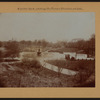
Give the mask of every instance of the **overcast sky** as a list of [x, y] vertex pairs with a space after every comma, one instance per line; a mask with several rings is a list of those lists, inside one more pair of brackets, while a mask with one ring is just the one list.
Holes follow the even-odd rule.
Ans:
[[78, 38], [89, 39], [92, 34], [95, 33], [95, 13], [91, 12], [84, 12], [80, 13], [1, 13], [0, 16], [0, 41], [5, 40], [15, 39], [19, 41], [20, 40], [29, 40], [44, 39], [49, 41], [54, 42], [62, 40], [65, 40], [70, 41], [70, 40]]

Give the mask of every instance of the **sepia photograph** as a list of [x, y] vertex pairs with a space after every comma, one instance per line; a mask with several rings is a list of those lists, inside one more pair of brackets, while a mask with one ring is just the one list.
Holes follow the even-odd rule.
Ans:
[[37, 87], [72, 87], [76, 88], [81, 87], [95, 87], [95, 13], [93, 12], [61, 12], [45, 13], [41, 12], [43, 13], [0, 13], [0, 88], [6, 88], [10, 87], [14, 88], [19, 87], [25, 87], [23, 88], [30, 87], [32, 88]]

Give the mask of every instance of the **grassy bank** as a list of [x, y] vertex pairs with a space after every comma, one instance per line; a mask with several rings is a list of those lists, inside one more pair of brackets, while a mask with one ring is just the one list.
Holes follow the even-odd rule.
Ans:
[[77, 71], [84, 70], [94, 69], [93, 70], [95, 69], [95, 61], [93, 60], [77, 60], [73, 61], [67, 60], [68, 61], [64, 60], [60, 59], [62, 60], [48, 60], [47, 62], [53, 65], [60, 67], [69, 69]]
[[[70, 76], [64, 75], [60, 75], [60, 77], [58, 77], [58, 73], [54, 72], [42, 67], [40, 63], [35, 59], [31, 60], [33, 61], [25, 59], [21, 62], [23, 63], [17, 63], [11, 64], [9, 65], [14, 66], [12, 67], [17, 69], [14, 71], [10, 70], [8, 70], [5, 72], [1, 74], [0, 73], [0, 77], [1, 81], [0, 80], [1, 85], [0, 86], [3, 87], [66, 87], [73, 86], [73, 85], [70, 80], [70, 83], [69, 83], [67, 78]], [[21, 70], [17, 70], [18, 68]]]
[[[94, 61], [90, 61], [86, 63], [86, 61], [80, 61], [82, 62], [75, 61], [71, 61], [67, 62], [63, 60], [49, 61], [48, 62], [50, 63], [58, 66], [61, 67], [61, 66], [67, 68], [79, 71], [79, 73], [77, 75], [73, 76], [69, 76], [61, 74], [59, 77], [58, 73], [47, 69], [42, 66], [41, 65], [38, 60], [34, 59], [30, 60], [25, 58], [25, 59], [21, 60], [23, 61], [19, 63], [8, 64], [12, 67], [12, 70], [10, 69], [8, 65], [2, 64], [3, 68], [7, 69], [5, 70], [7, 71], [2, 71], [4, 72], [0, 74], [0, 87], [75, 87], [81, 86], [79, 87], [83, 86], [79, 84], [83, 84], [94, 72]], [[81, 67], [84, 66], [84, 69]], [[75, 64], [76, 66], [76, 67], [74, 66]], [[15, 70], [13, 70], [14, 67]], [[69, 62], [69, 67], [68, 65]], [[77, 70], [76, 68], [77, 66]], [[88, 86], [87, 84], [86, 86]]]
[[[74, 80], [73, 81], [75, 84], [75, 86], [79, 86], [77, 85], [82, 86], [88, 86], [89, 83], [91, 85], [89, 86], [94, 86], [95, 82], [95, 61], [90, 60], [86, 60], [72, 61], [66, 60], [68, 61], [64, 60], [48, 60], [47, 62], [51, 64], [59, 67], [66, 68], [71, 70], [78, 71], [78, 74], [74, 76], [70, 77], [70, 80]], [[85, 81], [87, 85], [82, 85], [85, 84]], [[90, 82], [87, 81], [90, 80]]]

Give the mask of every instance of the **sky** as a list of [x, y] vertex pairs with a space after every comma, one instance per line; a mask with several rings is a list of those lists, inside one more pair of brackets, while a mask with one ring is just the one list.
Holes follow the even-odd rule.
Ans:
[[72, 41], [70, 40], [81, 38], [86, 40], [90, 38], [92, 34], [95, 34], [95, 13], [91, 12], [87, 12], [73, 13], [69, 13], [65, 12], [67, 13], [0, 13], [0, 41], [11, 40], [12, 38], [18, 41], [23, 40], [30, 40], [34, 41], [35, 40], [44, 39], [50, 42], [65, 41]]

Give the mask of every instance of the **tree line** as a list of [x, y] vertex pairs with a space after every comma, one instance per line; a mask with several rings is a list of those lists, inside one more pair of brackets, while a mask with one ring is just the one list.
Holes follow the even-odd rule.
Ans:
[[44, 48], [50, 47], [55, 48], [65, 48], [63, 49], [70, 48], [77, 48], [79, 50], [84, 50], [84, 52], [88, 54], [95, 55], [95, 35], [93, 34], [90, 39], [86, 40], [82, 39], [77, 40], [77, 39], [69, 42], [67, 41], [59, 41], [55, 43], [49, 42], [43, 39], [43, 40], [25, 41], [27, 40], [18, 41], [14, 40], [6, 41], [0, 41], [0, 48], [3, 47], [5, 48], [6, 52], [2, 53], [4, 52], [1, 50], [0, 51], [0, 58], [5, 57], [9, 57], [14, 58], [19, 56], [19, 54], [23, 49], [23, 48], [35, 46], [40, 46]]

